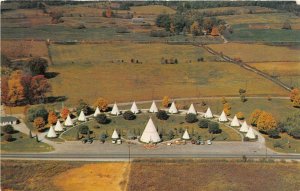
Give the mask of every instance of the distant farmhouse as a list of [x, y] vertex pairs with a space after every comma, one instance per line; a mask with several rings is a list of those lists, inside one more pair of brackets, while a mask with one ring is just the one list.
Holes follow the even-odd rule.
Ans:
[[1, 116], [0, 121], [1, 121], [0, 125], [2, 126], [10, 124], [10, 125], [14, 125], [19, 123], [19, 122], [18, 118], [11, 116]]

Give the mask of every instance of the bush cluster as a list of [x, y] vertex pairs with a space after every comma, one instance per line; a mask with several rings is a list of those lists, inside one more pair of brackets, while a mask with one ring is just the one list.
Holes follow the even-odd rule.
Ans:
[[123, 118], [126, 120], [134, 120], [136, 117], [134, 113], [130, 111], [125, 111], [123, 114]]
[[185, 117], [186, 122], [190, 123], [194, 123], [198, 121], [198, 119], [196, 115], [191, 113], [189, 115], [188, 113]]
[[156, 117], [161, 120], [166, 120], [170, 117], [169, 116], [166, 111], [162, 110], [160, 110], [156, 113]]

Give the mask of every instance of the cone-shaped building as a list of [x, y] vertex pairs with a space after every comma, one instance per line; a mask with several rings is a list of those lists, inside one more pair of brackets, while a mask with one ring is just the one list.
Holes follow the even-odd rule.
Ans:
[[253, 127], [249, 127], [249, 129], [246, 135], [246, 137], [248, 137], [250, 139], [255, 139], [256, 137], [252, 128]]
[[65, 126], [73, 126], [73, 123], [69, 114], [68, 115], [64, 123]]
[[149, 112], [153, 113], [157, 113], [158, 111], [158, 109], [156, 105], [155, 101], [153, 101], [151, 106], [149, 110]]
[[86, 117], [83, 111], [82, 109], [78, 118], [78, 121], [84, 122], [87, 121]]
[[193, 102], [190, 106], [188, 112], [187, 110], [187, 114], [197, 114], [197, 112], [193, 104]]
[[247, 123], [248, 122], [244, 121], [239, 131], [242, 132], [247, 133], [249, 128]]
[[226, 115], [223, 109], [222, 113], [219, 118], [219, 122], [227, 122], [228, 120]]
[[54, 128], [55, 131], [63, 131], [63, 128], [59, 120], [60, 119], [58, 119], [56, 124]]
[[114, 130], [111, 138], [114, 139], [119, 139], [119, 136], [116, 130]]
[[131, 112], [135, 114], [139, 113], [139, 110], [137, 106], [135, 101], [134, 101], [130, 110]]
[[175, 102], [172, 102], [171, 107], [169, 109], [169, 113], [174, 114], [178, 113], [178, 111], [176, 107]]
[[151, 143], [156, 143], [161, 141], [160, 137], [151, 118], [150, 118], [144, 130], [140, 139], [141, 142], [148, 143], [153, 142]]
[[210, 108], [209, 106], [205, 114], [204, 115], [205, 118], [213, 118], [213, 115]]
[[240, 125], [239, 121], [236, 116], [236, 114], [231, 122], [230, 126], [235, 127], [239, 127]]
[[191, 139], [190, 138], [190, 137], [188, 133], [187, 129], [186, 129], [182, 137], [182, 139], [187, 140]]
[[52, 138], [58, 137], [57, 136], [54, 130], [53, 126], [51, 126], [47, 134], [47, 137]]
[[99, 107], [97, 107], [93, 115], [95, 117], [100, 114], [101, 114], [100, 109], [99, 111]]
[[111, 113], [113, 115], [120, 115], [120, 112], [116, 103], [113, 105], [113, 107]]

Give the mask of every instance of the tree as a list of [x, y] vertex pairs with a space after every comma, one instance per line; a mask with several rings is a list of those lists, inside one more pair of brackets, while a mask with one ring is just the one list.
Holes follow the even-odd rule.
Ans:
[[194, 22], [191, 26], [190, 30], [193, 35], [193, 36], [197, 36], [201, 34], [201, 29], [199, 23], [196, 21], [194, 21]]
[[102, 133], [100, 136], [100, 140], [103, 144], [104, 143], [107, 137], [106, 133]]
[[276, 129], [270, 129], [272, 130], [268, 130], [267, 133], [270, 138], [278, 138], [279, 136], [279, 131]]
[[293, 103], [293, 107], [295, 107], [299, 108], [300, 106], [300, 95], [296, 95], [294, 98]]
[[300, 95], [300, 90], [297, 88], [296, 88], [292, 89], [292, 91], [290, 93], [290, 100], [293, 102], [296, 96], [299, 95]]
[[36, 100], [43, 101], [46, 96], [46, 92], [47, 93], [51, 91], [51, 86], [48, 82], [46, 78], [42, 75], [39, 75], [32, 77], [31, 84], [30, 86], [32, 94], [33, 100]]
[[212, 29], [211, 34], [211, 36], [219, 36], [220, 34], [219, 29], [218, 28], [214, 26]]
[[123, 114], [123, 118], [126, 120], [134, 120], [136, 117], [133, 112], [129, 111], [125, 111]]
[[283, 24], [282, 29], [291, 30], [292, 29], [291, 25], [289, 21], [285, 21]]
[[223, 105], [227, 103], [227, 101], [225, 97], [224, 98], [223, 96], [221, 101]]
[[100, 124], [106, 124], [108, 121], [107, 116], [104, 114], [98, 114], [95, 119], [96, 119], [96, 121]]
[[163, 107], [167, 108], [169, 105], [169, 97], [168, 96], [164, 96], [162, 102]]
[[229, 103], [226, 103], [223, 105], [223, 109], [226, 115], [229, 116], [231, 113], [230, 114], [231, 110], [231, 105], [230, 107]]
[[189, 113], [189, 115], [188, 113], [185, 117], [186, 122], [190, 123], [194, 123], [198, 121], [196, 114]]
[[43, 118], [42, 117], [38, 117], [34, 119], [34, 123], [35, 129], [36, 127], [38, 131], [40, 131], [44, 128], [45, 124], [45, 122]]
[[171, 19], [169, 15], [167, 14], [161, 14], [157, 16], [156, 20], [156, 24], [158, 27], [162, 27], [166, 29], [166, 31], [170, 31], [171, 21]]
[[101, 97], [99, 98], [98, 98], [94, 104], [94, 107], [98, 107], [101, 111], [107, 111], [108, 107], [108, 101], [105, 99]]
[[50, 123], [52, 125], [56, 123], [58, 118], [57, 117], [54, 111], [50, 111], [48, 115], [48, 123]]
[[300, 139], [300, 128], [299, 127], [297, 128], [293, 128], [289, 133], [292, 137], [296, 139]]
[[208, 129], [209, 133], [216, 134], [218, 134], [222, 132], [222, 131], [219, 127], [219, 123], [215, 122], [212, 122], [212, 121], [208, 123]]
[[209, 120], [205, 119], [200, 119], [198, 125], [200, 128], [208, 128], [208, 126]]
[[23, 75], [21, 78], [21, 83], [24, 89], [24, 95], [27, 100], [28, 103], [32, 103], [33, 99], [33, 97], [31, 87], [32, 76], [27, 74], [28, 75]]
[[262, 113], [262, 111], [258, 109], [255, 110], [251, 113], [250, 120], [251, 125], [256, 126], [257, 126], [257, 123], [259, 118]]
[[173, 23], [175, 28], [175, 32], [178, 34], [183, 31], [183, 29], [186, 25], [186, 21], [184, 16], [181, 14], [177, 14], [174, 16]]
[[12, 125], [6, 125], [2, 127], [2, 131], [7, 134], [11, 134], [14, 133], [15, 130], [14, 129]]
[[11, 142], [15, 139], [11, 136], [13, 135], [7, 134], [5, 135], [4, 136], [4, 140], [8, 142]]
[[38, 106], [36, 107], [32, 107], [28, 109], [27, 113], [27, 117], [29, 121], [33, 122], [35, 118], [40, 117], [42, 117], [44, 120], [45, 122], [48, 118], [48, 112], [45, 108], [44, 106]]
[[79, 115], [81, 111], [83, 111], [85, 115], [86, 115], [91, 112], [91, 109], [87, 103], [81, 99], [78, 101], [78, 105], [76, 109], [77, 111], [77, 115]]
[[169, 117], [166, 111], [162, 110], [160, 110], [156, 113], [156, 117], [161, 120], [167, 120]]
[[62, 16], [63, 18], [63, 13], [61, 12], [54, 11], [56, 12], [51, 12], [50, 15], [52, 19], [51, 21], [54, 25], [55, 24], [63, 22]]
[[23, 101], [25, 97], [24, 93], [24, 89], [21, 82], [22, 73], [23, 72], [19, 70], [15, 70], [11, 75], [8, 81], [8, 97], [9, 103], [14, 104], [14, 105], [18, 103]]
[[33, 138], [31, 129], [29, 132], [29, 138]]
[[168, 134], [168, 139], [171, 140], [173, 139], [175, 135], [173, 131], [171, 129]]
[[80, 133], [85, 135], [88, 134], [89, 130], [90, 131], [88, 126], [84, 125], [80, 125], [82, 126], [79, 126], [79, 131]]
[[26, 66], [26, 68], [28, 68], [32, 75], [32, 76], [39, 75], [44, 75], [46, 72], [48, 68], [48, 61], [46, 59], [38, 57], [31, 59]]
[[70, 115], [70, 112], [68, 108], [63, 108], [60, 113], [60, 116], [64, 119], [66, 119], [68, 115], [69, 113]]
[[236, 115], [239, 120], [243, 120], [244, 118], [244, 114], [242, 112], [238, 112], [237, 115]]
[[260, 115], [257, 121], [257, 126], [258, 130], [265, 132], [269, 131], [270, 130], [276, 129], [277, 125], [277, 123], [275, 119], [272, 115], [273, 114], [263, 111]]
[[8, 104], [8, 99], [9, 101], [8, 96], [9, 91], [8, 82], [8, 77], [1, 76], [1, 103], [6, 104]]
[[213, 27], [213, 20], [211, 18], [207, 17], [203, 19], [203, 26], [204, 28], [208, 33], [211, 32], [211, 31]]

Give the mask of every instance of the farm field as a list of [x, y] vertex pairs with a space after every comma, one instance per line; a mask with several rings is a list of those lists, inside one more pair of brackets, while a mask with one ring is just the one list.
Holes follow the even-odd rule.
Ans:
[[259, 44], [234, 43], [228, 43], [226, 44], [221, 44], [207, 45], [211, 48], [218, 52], [223, 52], [223, 54], [233, 58], [241, 58], [244, 62], [248, 63], [257, 62], [292, 62], [300, 62], [299, 49], [298, 47], [293, 48], [282, 46], [274, 46]]
[[172, 8], [160, 5], [150, 5], [146, 6], [136, 6], [130, 7], [130, 11], [134, 12], [134, 14], [141, 15], [158, 15], [163, 13], [168, 14], [175, 14], [176, 12], [176, 10], [172, 9]]
[[[300, 164], [269, 163], [249, 162], [245, 163], [233, 161], [212, 161], [202, 162], [197, 160], [193, 161], [188, 160], [184, 161], [157, 161], [140, 161], [132, 163], [129, 179], [128, 190], [149, 190], [153, 191], [160, 190], [197, 190], [214, 191], [237, 190], [242, 191], [246, 190], [267, 191], [296, 190], [300, 186], [299, 177]], [[266, 182], [272, 182], [272, 184], [266, 184]], [[148, 181], [144, 181], [146, 177]], [[255, 182], [253, 179], [255, 176]]]
[[[235, 65], [224, 62], [214, 62], [219, 58], [211, 55], [202, 48], [188, 45], [179, 45], [151, 44], [151, 47], [146, 44], [136, 44], [117, 43], [113, 44], [77, 45], [51, 45], [50, 50], [54, 65], [50, 67], [50, 72], [56, 72], [60, 74], [50, 80], [53, 88], [52, 95], [58, 96], [63, 95], [68, 97], [67, 103], [76, 103], [79, 99], [83, 99], [92, 104], [96, 98], [100, 96], [105, 97], [110, 102], [138, 101], [142, 100], [161, 99], [164, 95], [168, 95], [174, 98], [179, 97], [213, 96], [222, 95], [237, 95], [239, 88], [247, 88], [248, 95], [288, 95], [288, 93], [278, 86], [267, 80], [253, 73], [246, 71]], [[177, 58], [179, 64], [160, 64], [162, 56], [166, 59]], [[131, 64], [131, 58], [139, 60], [143, 64]], [[205, 62], [197, 62], [198, 57], [203, 57]]]
[[292, 87], [300, 87], [300, 61], [296, 62], [269, 62], [255, 63], [251, 63], [250, 65], [262, 71], [278, 78], [278, 79]]
[[[156, 118], [155, 114], [138, 114], [136, 120], [125, 120], [122, 116], [116, 117], [110, 117], [111, 123], [102, 125], [97, 123], [96, 121], [92, 121], [85, 124], [89, 126], [90, 130], [94, 132], [92, 136], [98, 139], [102, 133], [106, 133], [109, 135], [108, 140], [110, 140], [112, 134], [115, 129], [119, 131], [125, 138], [131, 133], [132, 134], [141, 135], [150, 117], [151, 117], [155, 125], [159, 132], [163, 133], [163, 139], [168, 141], [167, 135], [171, 129], [174, 132], [175, 136], [174, 138], [181, 138], [183, 133], [186, 128], [192, 138], [198, 139], [198, 136], [205, 140], [210, 139], [217, 141], [240, 141], [241, 139], [240, 135], [230, 128], [223, 125], [219, 125], [223, 132], [220, 134], [216, 134], [212, 135], [209, 133], [207, 128], [199, 128], [197, 123], [189, 123], [185, 122], [185, 117], [183, 116], [170, 115], [169, 119], [165, 121]], [[78, 131], [78, 126], [63, 134], [62, 138], [68, 140], [76, 140], [76, 136]], [[95, 126], [101, 127], [96, 129]]]
[[44, 152], [48, 152], [54, 150], [54, 148], [47, 144], [42, 142], [37, 143], [35, 138], [29, 138], [28, 135], [27, 135], [20, 132], [12, 134], [12, 136], [15, 140], [11, 142], [6, 142], [4, 141], [2, 135], [1, 138], [1, 152]]

